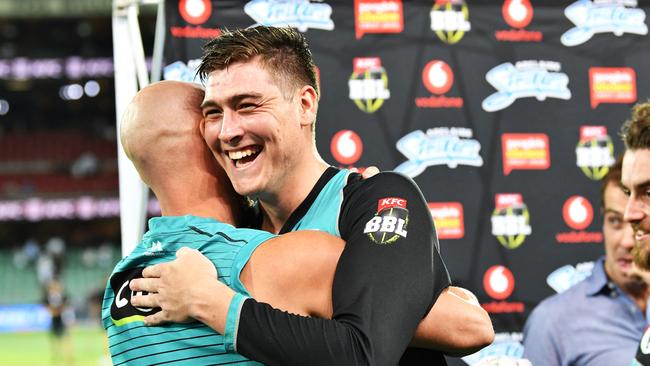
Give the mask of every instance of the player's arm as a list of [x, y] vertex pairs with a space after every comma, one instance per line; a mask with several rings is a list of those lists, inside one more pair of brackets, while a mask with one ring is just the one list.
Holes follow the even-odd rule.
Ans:
[[416, 347], [440, 350], [449, 355], [458, 357], [471, 354], [490, 344], [494, 339], [494, 332], [490, 318], [486, 311], [480, 306], [475, 296], [467, 290], [459, 287], [449, 287], [442, 292], [432, 309], [420, 323], [411, 345]]
[[[299, 317], [273, 309], [269, 305], [250, 299], [246, 300], [241, 308], [237, 340], [237, 352], [265, 363], [275, 364], [362, 365], [395, 365], [410, 341], [420, 320], [424, 317], [441, 291], [449, 285], [449, 277], [439, 254], [432, 222], [426, 203], [419, 190], [411, 180], [397, 174], [383, 173], [354, 186], [355, 191], [347, 191], [341, 215], [341, 235], [347, 243], [338, 263], [332, 289], [333, 311], [332, 320]], [[381, 204], [380, 200], [395, 198]]]
[[[339, 238], [319, 231], [298, 231], [285, 234], [267, 241], [255, 251], [240, 276], [249, 293], [257, 300], [294, 314], [315, 316], [329, 319], [332, 315], [331, 294], [335, 268], [345, 243]], [[420, 323], [411, 346], [439, 350], [449, 355], [464, 356], [475, 352], [491, 343], [494, 337], [494, 333], [489, 315], [480, 306], [475, 296], [467, 290], [457, 287], [449, 287], [442, 292], [432, 309]]]

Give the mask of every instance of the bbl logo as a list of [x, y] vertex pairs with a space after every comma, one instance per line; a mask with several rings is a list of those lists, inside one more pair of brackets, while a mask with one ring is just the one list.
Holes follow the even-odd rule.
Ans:
[[364, 229], [364, 233], [374, 242], [378, 244], [390, 244], [396, 242], [398, 239], [407, 237], [408, 213], [407, 206], [407, 200], [395, 197], [387, 197], [379, 200], [378, 205], [377, 212], [374, 217], [367, 222]]
[[460, 41], [466, 32], [470, 30], [471, 26], [469, 19], [469, 12], [466, 3], [462, 0], [436, 0], [436, 1], [430, 13], [431, 23], [431, 29], [435, 32], [439, 39], [448, 44], [454, 44]]
[[381, 65], [381, 59], [374, 57], [372, 58], [354, 58], [353, 72], [349, 81], [349, 98], [354, 101], [358, 108], [367, 113], [372, 113], [378, 110], [383, 105], [383, 101], [390, 98], [390, 92], [388, 89], [388, 78], [385, 70]]
[[576, 147], [577, 166], [581, 168], [582, 172], [589, 178], [593, 180], [600, 180], [606, 175], [610, 167], [614, 162], [614, 149], [612, 141], [608, 134], [605, 126], [582, 126], [580, 130], [580, 140]]
[[530, 215], [526, 205], [523, 201], [521, 194], [496, 194], [496, 206], [493, 212], [491, 220], [492, 224], [492, 233], [504, 247], [511, 249], [516, 249], [523, 243], [527, 235], [530, 235], [532, 231], [530, 224]]

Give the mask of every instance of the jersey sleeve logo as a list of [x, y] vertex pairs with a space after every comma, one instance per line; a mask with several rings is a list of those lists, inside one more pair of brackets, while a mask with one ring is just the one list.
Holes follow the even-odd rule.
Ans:
[[145, 316], [157, 313], [161, 308], [141, 308], [133, 306], [130, 301], [133, 296], [146, 295], [148, 292], [134, 292], [129, 288], [129, 284], [132, 279], [138, 278], [142, 278], [143, 267], [138, 267], [115, 273], [110, 280], [110, 286], [115, 296], [110, 310], [111, 318], [115, 325], [120, 326], [129, 323], [143, 320]]
[[365, 224], [364, 232], [374, 243], [383, 245], [386, 244], [391, 244], [402, 238], [407, 238], [407, 228], [409, 216], [409, 212], [407, 208], [407, 200], [402, 198], [394, 197], [387, 197], [379, 200], [376, 214]]

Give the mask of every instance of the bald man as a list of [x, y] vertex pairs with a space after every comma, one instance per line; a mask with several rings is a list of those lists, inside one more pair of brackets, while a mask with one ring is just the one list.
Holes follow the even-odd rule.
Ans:
[[[165, 362], [186, 362], [193, 365], [199, 364], [254, 363], [235, 353], [227, 345], [237, 341], [220, 336], [228, 328], [233, 329], [237, 313], [229, 313], [225, 322], [215, 322], [210, 319], [196, 319], [214, 325], [214, 330], [199, 322], [174, 323], [161, 326], [144, 326], [145, 317], [155, 313], [159, 310], [132, 306], [129, 281], [141, 277], [145, 266], [167, 262], [175, 256], [179, 259], [155, 268], [162, 271], [192, 271], [191, 284], [166, 284], [186, 286], [192, 289], [186, 296], [200, 298], [214, 291], [216, 276], [231, 289], [231, 297], [223, 300], [235, 305], [249, 296], [293, 314], [323, 318], [332, 317], [331, 287], [337, 262], [344, 245], [342, 239], [317, 231], [300, 231], [278, 236], [263, 231], [234, 228], [246, 223], [246, 211], [243, 198], [235, 193], [224, 172], [214, 160], [198, 131], [202, 116], [198, 107], [203, 98], [203, 90], [194, 84], [167, 81], [152, 85], [139, 92], [127, 109], [120, 128], [120, 137], [127, 156], [131, 159], [143, 180], [153, 191], [159, 200], [163, 216], [149, 220], [149, 230], [132, 253], [117, 265], [106, 288], [103, 310], [103, 322], [109, 337], [109, 348], [114, 364], [155, 364]], [[414, 344], [455, 354], [469, 354], [490, 343], [494, 335], [489, 318], [465, 290], [452, 288], [443, 293], [418, 329]], [[287, 363], [308, 363], [309, 359], [296, 360], [286, 354]]]

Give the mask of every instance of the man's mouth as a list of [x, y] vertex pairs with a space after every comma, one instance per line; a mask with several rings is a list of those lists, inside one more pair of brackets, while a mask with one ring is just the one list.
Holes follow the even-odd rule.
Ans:
[[621, 268], [625, 270], [629, 269], [631, 267], [632, 263], [632, 259], [631, 257], [629, 258], [621, 258], [617, 259], [617, 263], [619, 266]]
[[245, 166], [249, 164], [254, 161], [259, 154], [262, 149], [260, 145], [253, 145], [239, 150], [226, 152], [228, 156], [233, 162], [236, 168], [240, 168]]

